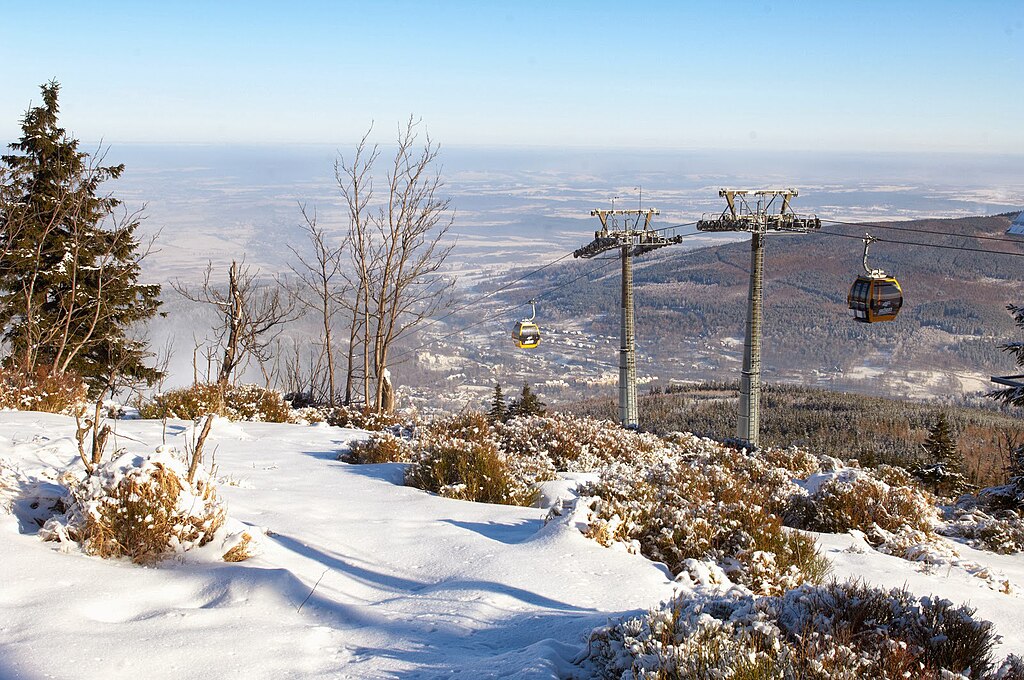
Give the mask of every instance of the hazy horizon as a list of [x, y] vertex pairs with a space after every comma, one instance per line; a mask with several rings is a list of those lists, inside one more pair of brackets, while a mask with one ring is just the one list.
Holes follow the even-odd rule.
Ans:
[[[1010, 212], [1024, 208], [1024, 162], [1014, 156], [977, 154], [872, 154], [732, 152], [664, 152], [561, 149], [533, 150], [441, 147], [440, 166], [455, 213], [454, 233], [459, 239], [457, 262], [510, 267], [574, 248], [595, 228], [589, 210], [611, 206], [634, 207], [642, 205], [662, 210], [655, 226], [689, 223], [724, 206], [717, 194], [718, 187], [794, 186], [801, 192], [793, 208], [828, 218], [860, 221], [964, 216]], [[341, 234], [346, 218], [332, 167], [339, 153], [348, 150], [330, 145], [110, 145], [105, 162], [127, 164], [123, 177], [103, 187], [133, 207], [147, 204], [145, 233], [161, 232], [157, 252], [148, 264], [149, 275], [162, 279], [195, 274], [209, 261], [222, 262], [245, 255], [250, 262], [273, 271], [285, 270], [289, 245], [304, 246], [299, 204], [315, 209], [329, 233]]]

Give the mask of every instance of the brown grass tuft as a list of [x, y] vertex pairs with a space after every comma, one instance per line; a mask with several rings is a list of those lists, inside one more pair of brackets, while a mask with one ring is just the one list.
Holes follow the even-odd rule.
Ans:
[[252, 541], [251, 535], [247, 532], [243, 532], [240, 541], [224, 554], [221, 558], [226, 562], [232, 563], [244, 561], [254, 556], [254, 552], [252, 552], [250, 548]]

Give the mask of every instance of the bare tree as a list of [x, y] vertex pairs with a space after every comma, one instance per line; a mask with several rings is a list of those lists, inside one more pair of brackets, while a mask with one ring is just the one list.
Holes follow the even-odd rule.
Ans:
[[345, 242], [332, 247], [322, 227], [318, 226], [315, 209], [311, 214], [304, 205], [300, 207], [308, 239], [313, 251], [312, 259], [302, 255], [295, 247], [288, 246], [298, 262], [290, 265], [290, 269], [296, 276], [304, 292], [312, 297], [300, 296], [301, 303], [318, 315], [322, 328], [322, 355], [327, 359], [327, 400], [330, 406], [334, 406], [337, 393], [335, 378], [336, 374], [334, 348], [334, 323], [351, 285], [345, 274], [344, 264], [345, 252]]
[[[371, 209], [373, 195], [372, 168], [379, 155], [378, 147], [367, 148], [367, 135], [361, 140], [351, 166], [340, 161], [336, 167], [336, 174], [350, 217], [350, 250], [358, 283], [352, 319], [361, 319], [365, 401], [377, 411], [389, 411], [393, 406], [393, 393], [388, 366], [389, 351], [395, 343], [436, 312], [445, 301], [453, 280], [439, 272], [452, 248], [446, 237], [453, 223], [449, 199], [441, 195], [444, 186], [437, 163], [440, 147], [426, 135], [422, 145], [419, 138], [419, 122], [411, 117], [399, 131], [394, 159], [386, 174], [387, 195], [383, 204]], [[373, 376], [372, 403], [369, 380]]]
[[233, 261], [228, 272], [228, 283], [226, 291], [212, 284], [212, 263], [207, 267], [202, 283], [198, 289], [191, 289], [179, 281], [172, 283], [174, 289], [189, 300], [214, 306], [220, 314], [220, 324], [214, 329], [217, 345], [222, 352], [216, 383], [223, 388], [230, 384], [237, 370], [251, 358], [262, 363], [269, 359], [269, 348], [286, 324], [298, 318], [296, 295], [279, 282], [262, 283], [258, 280], [256, 271], [246, 265]]
[[368, 140], [373, 128], [372, 124], [358, 144], [351, 165], [340, 157], [335, 164], [335, 177], [347, 206], [349, 215], [349, 233], [347, 239], [356, 282], [349, 308], [350, 317], [345, 396], [345, 404], [352, 404], [354, 381], [357, 370], [355, 353], [357, 345], [362, 347], [361, 378], [364, 405], [370, 406], [369, 380], [371, 327], [369, 321], [371, 288], [376, 272], [375, 264], [378, 259], [379, 244], [374, 242], [370, 226], [369, 208], [374, 194], [372, 169], [379, 155], [379, 149], [376, 145], [368, 146]]

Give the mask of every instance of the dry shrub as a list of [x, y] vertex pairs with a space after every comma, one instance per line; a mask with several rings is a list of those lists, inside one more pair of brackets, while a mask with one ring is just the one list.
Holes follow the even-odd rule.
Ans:
[[246, 531], [241, 533], [234, 545], [223, 554], [222, 558], [225, 562], [234, 563], [244, 561], [258, 555], [257, 544], [249, 532]]
[[991, 623], [974, 618], [974, 610], [939, 599], [914, 597], [904, 590], [887, 591], [852, 582], [822, 586], [803, 586], [776, 597], [724, 595], [680, 596], [648, 615], [595, 630], [590, 637], [586, 664], [594, 676], [671, 679], [714, 678], [849, 680], [866, 677], [888, 680], [900, 678], [940, 678], [946, 673], [983, 677], [991, 667], [991, 651], [995, 638]]
[[544, 471], [543, 467], [519, 466], [501, 451], [495, 442], [487, 439], [473, 441], [436, 433], [426, 441], [421, 441], [405, 476], [405, 483], [449, 498], [512, 505], [532, 505], [538, 496], [534, 484]]
[[489, 442], [499, 446], [501, 445], [494, 440], [492, 427], [485, 414], [474, 411], [467, 411], [455, 415], [436, 419], [425, 427], [425, 438], [450, 437], [476, 442]]
[[392, 413], [378, 413], [369, 408], [354, 406], [338, 406], [332, 409], [323, 410], [325, 422], [332, 426], [373, 431], [383, 431], [405, 424], [405, 420], [402, 416]]
[[218, 385], [209, 383], [198, 383], [186, 388], [175, 389], [154, 395], [152, 401], [142, 403], [139, 408], [141, 417], [147, 419], [173, 418], [187, 420], [193, 420], [211, 413], [220, 414], [224, 412], [224, 397]]
[[199, 383], [186, 388], [171, 390], [155, 395], [151, 401], [139, 405], [141, 418], [153, 419], [172, 418], [189, 420], [199, 418], [211, 413], [222, 415], [231, 420], [281, 423], [292, 421], [291, 408], [280, 393], [251, 384], [226, 387], [223, 391], [216, 383]]
[[[326, 414], [322, 409], [311, 406], [304, 406], [297, 409], [293, 402], [291, 410], [292, 414], [292, 422], [308, 424], [314, 424], [326, 422]], [[284, 398], [287, 400], [287, 396]]]
[[125, 454], [101, 466], [71, 491], [72, 504], [63, 520], [55, 518], [44, 527], [43, 537], [59, 538], [65, 536], [81, 542], [87, 552], [106, 558], [125, 556], [138, 564], [157, 560], [172, 552], [180, 552], [208, 543], [225, 521], [226, 508], [207, 472], [201, 468], [190, 484], [186, 464], [163, 450], [145, 457]]
[[374, 432], [368, 439], [355, 441], [350, 444], [350, 450], [338, 456], [342, 461], [354, 464], [374, 464], [396, 462], [411, 462], [413, 451], [413, 447], [409, 441], [387, 432]]
[[511, 456], [502, 450], [485, 415], [474, 412], [468, 412], [436, 420], [409, 431], [412, 437], [408, 439], [389, 432], [375, 432], [366, 440], [352, 443], [349, 451], [339, 456], [342, 460], [352, 463], [410, 462], [405, 474], [405, 484], [436, 493], [445, 497], [482, 502], [519, 505], [532, 505], [538, 496], [536, 482], [555, 478], [554, 471], [546, 456]]
[[290, 406], [284, 399], [281, 393], [252, 384], [247, 384], [230, 387], [226, 390], [224, 399], [225, 403], [225, 416], [232, 420], [277, 423], [286, 423], [291, 421], [292, 414]]
[[915, 486], [891, 486], [860, 471], [847, 470], [821, 484], [817, 491], [804, 500], [804, 507], [792, 516], [798, 517], [800, 528], [822, 532], [841, 533], [855, 528], [871, 535], [876, 527], [888, 532], [898, 532], [907, 528], [928, 535], [933, 533], [938, 514], [931, 498]]
[[80, 377], [71, 373], [54, 373], [41, 368], [33, 372], [24, 372], [14, 368], [1, 368], [0, 373], [0, 409], [11, 409], [54, 413], [73, 414], [87, 397], [87, 387]]
[[519, 417], [497, 425], [496, 434], [502, 448], [511, 455], [548, 457], [557, 470], [568, 471], [587, 471], [596, 469], [615, 461], [632, 460], [666, 446], [657, 436], [629, 431], [612, 422], [578, 417], [557, 413], [552, 415]]
[[920, 485], [917, 479], [909, 472], [905, 468], [893, 465], [885, 464], [880, 464], [873, 468], [871, 472], [872, 476], [891, 487], [903, 487], [921, 489]]
[[804, 479], [821, 471], [821, 464], [819, 458], [805, 449], [794, 447], [784, 448], [766, 447], [757, 451], [757, 458], [770, 468], [784, 469], [793, 477], [799, 479]]

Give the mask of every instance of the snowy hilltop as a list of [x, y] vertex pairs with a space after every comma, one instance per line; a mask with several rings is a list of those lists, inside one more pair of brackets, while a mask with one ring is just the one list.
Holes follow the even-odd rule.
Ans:
[[[792, 449], [757, 457], [682, 433], [669, 439], [624, 432], [610, 424], [565, 417], [525, 417], [490, 426], [482, 417], [447, 418], [443, 426], [394, 427], [386, 434], [319, 424], [214, 421], [207, 443], [207, 492], [182, 491], [194, 521], [191, 545], [175, 543], [155, 557], [102, 559], [90, 540], [74, 534], [74, 518], [97, 508], [77, 448], [75, 419], [49, 413], [5, 412], [0, 414], [0, 526], [4, 553], [0, 677], [84, 677], [533, 678], [651, 677], [660, 664], [676, 677], [714, 677], [743, 657], [763, 677], [784, 677], [794, 636], [820, 626], [803, 662], [826, 678], [886, 666], [910, 677], [937, 677], [928, 663], [957, 664], [959, 655], [976, 653], [988, 665], [953, 669], [971, 678], [996, 673], [1006, 656], [1024, 652], [1024, 630], [1018, 614], [1024, 582], [1024, 562], [1018, 553], [996, 554], [965, 527], [1014, 529], [980, 509], [943, 513], [894, 470], [868, 471]], [[116, 454], [104, 467], [108, 485], [142, 467], [173, 470], [196, 437], [193, 421], [119, 420], [112, 436]], [[444, 451], [461, 450], [463, 460], [516, 460], [503, 488], [513, 496], [521, 483], [534, 490], [526, 505], [472, 502], [472, 483], [446, 483], [429, 492], [403, 483], [445, 473]], [[860, 647], [820, 627], [825, 613], [838, 622], [853, 600], [887, 620], [862, 629]], [[868, 530], [848, 528], [860, 506], [873, 512]], [[761, 534], [744, 529], [744, 514], [767, 523]], [[406, 462], [363, 463], [376, 455]], [[852, 504], [850, 494], [875, 504]], [[1005, 665], [1000, 678], [1020, 671]]]

